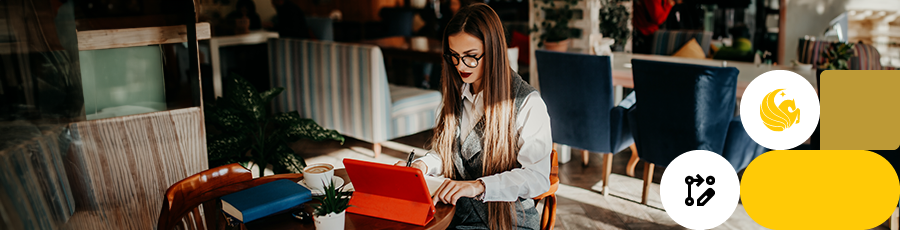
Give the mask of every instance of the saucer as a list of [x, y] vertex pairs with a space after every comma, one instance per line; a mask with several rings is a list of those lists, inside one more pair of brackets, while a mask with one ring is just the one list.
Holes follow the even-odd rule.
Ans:
[[[319, 196], [324, 195], [324, 191], [319, 190], [315, 190], [309, 187], [305, 182], [305, 180], [301, 180], [297, 183], [305, 187], [310, 190], [313, 196]], [[336, 176], [333, 176], [332, 179], [333, 182], [335, 187], [339, 188], [344, 184], [344, 180], [340, 177]], [[348, 191], [348, 189], [344, 187], [344, 191]]]

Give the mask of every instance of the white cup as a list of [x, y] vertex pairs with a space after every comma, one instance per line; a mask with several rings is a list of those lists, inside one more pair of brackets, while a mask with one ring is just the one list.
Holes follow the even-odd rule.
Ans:
[[428, 51], [429, 48], [428, 43], [428, 39], [425, 37], [412, 37], [411, 40], [412, 49], [416, 51]]
[[332, 180], [334, 173], [334, 166], [330, 164], [326, 163], [318, 163], [314, 164], [311, 164], [304, 168], [303, 173], [304, 180], [306, 184], [309, 188], [313, 190], [324, 191], [326, 184], [330, 184]]

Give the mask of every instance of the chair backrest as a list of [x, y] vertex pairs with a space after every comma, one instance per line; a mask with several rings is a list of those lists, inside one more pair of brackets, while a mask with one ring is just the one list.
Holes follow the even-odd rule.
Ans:
[[641, 159], [664, 167], [680, 154], [692, 150], [707, 150], [722, 154], [729, 125], [735, 113], [735, 99], [738, 70], [733, 67], [716, 67], [633, 59], [632, 63], [637, 103], [628, 114], [632, 131]]
[[801, 63], [808, 64], [812, 64], [815, 66], [822, 64], [825, 60], [825, 56], [821, 54], [826, 50], [830, 48], [833, 42], [829, 41], [819, 41], [800, 38], [797, 52], [798, 56], [797, 61]]
[[[551, 185], [550, 190], [538, 196], [533, 198], [536, 202], [538, 202], [543, 199], [556, 193], [558, 189], [559, 175], [558, 177], [559, 171], [558, 154], [554, 148], [551, 152], [551, 171], [549, 176], [550, 184]], [[557, 187], [552, 185], [557, 184]]]
[[551, 153], [551, 166], [550, 181], [552, 185], [555, 181], [559, 181], [559, 175], [558, 177], [559, 171], [558, 155], [557, 152], [554, 148]]
[[651, 54], [664, 55], [672, 55], [693, 38], [697, 41], [703, 50], [705, 55], [709, 57], [710, 51], [710, 46], [712, 39], [712, 32], [706, 31], [684, 30], [659, 30], [654, 33], [654, 35]]
[[611, 65], [609, 56], [600, 56], [537, 50], [535, 54], [542, 98], [545, 102], [551, 119], [552, 135], [554, 142], [571, 146], [595, 152], [610, 152], [610, 126], [609, 117], [610, 111], [614, 106]]
[[204, 229], [208, 226], [212, 226], [219, 223], [206, 221], [211, 220], [210, 215], [214, 215], [219, 207], [212, 207], [213, 213], [206, 212], [207, 218], [201, 217], [199, 211], [201, 204], [235, 192], [280, 179], [293, 179], [302, 178], [302, 174], [281, 174], [253, 179], [250, 171], [239, 164], [235, 163], [206, 170], [186, 178], [174, 184], [168, 188], [165, 194], [157, 225], [157, 230], [169, 230], [180, 225], [187, 225], [185, 229]]
[[319, 17], [306, 17], [306, 23], [309, 29], [318, 40], [325, 41], [333, 41], [334, 39], [333, 21], [331, 18]]
[[[167, 230], [172, 229], [177, 225], [187, 224], [188, 225], [193, 225], [185, 229], [205, 229], [204, 219], [198, 215], [198, 206], [205, 201], [228, 194], [224, 190], [220, 191], [219, 189], [226, 188], [235, 183], [243, 182], [252, 180], [252, 175], [250, 171], [239, 164], [234, 163], [227, 165], [221, 166], [201, 172], [186, 178], [174, 184], [168, 188], [163, 199], [163, 204], [158, 221], [157, 229], [162, 230]], [[180, 221], [184, 218], [189, 219], [184, 222]]]
[[860, 43], [856, 43], [853, 48], [854, 52], [854, 55], [848, 63], [851, 70], [882, 70], [881, 57], [879, 51], [873, 46], [868, 44]]
[[269, 40], [270, 80], [272, 87], [283, 87], [285, 91], [274, 99], [274, 111], [282, 112], [297, 111], [302, 117], [313, 119], [324, 128], [336, 130], [342, 134], [373, 143], [383, 142], [390, 137], [391, 101], [389, 86], [381, 49], [377, 46], [369, 45], [281, 38]]

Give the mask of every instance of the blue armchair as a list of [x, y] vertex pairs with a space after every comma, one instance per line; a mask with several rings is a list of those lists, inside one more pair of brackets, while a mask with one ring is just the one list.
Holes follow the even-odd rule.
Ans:
[[610, 56], [600, 56], [535, 50], [538, 72], [540, 79], [541, 96], [545, 102], [551, 119], [551, 129], [554, 142], [578, 148], [583, 150], [584, 163], [587, 164], [590, 152], [606, 153], [604, 157], [604, 168], [602, 177], [604, 182], [603, 192], [606, 196], [608, 189], [608, 177], [611, 172], [612, 155], [632, 145], [633, 140], [629, 129], [624, 121], [627, 109], [634, 101], [633, 95], [626, 98], [619, 106], [615, 106], [612, 79]]
[[655, 165], [666, 166], [682, 153], [693, 150], [707, 150], [720, 154], [731, 163], [736, 172], [744, 168], [756, 157], [767, 150], [751, 139], [744, 129], [739, 116], [735, 116], [737, 78], [739, 71], [733, 67], [718, 67], [640, 60], [632, 60], [635, 87], [638, 102], [628, 112], [628, 118], [639, 156], [644, 162], [644, 186], [642, 203], [646, 204], [648, 189], [653, 177], [653, 169]]

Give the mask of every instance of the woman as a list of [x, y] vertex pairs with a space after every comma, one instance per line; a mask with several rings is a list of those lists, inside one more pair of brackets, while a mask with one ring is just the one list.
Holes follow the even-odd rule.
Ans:
[[[441, 81], [442, 85], [443, 102], [432, 142], [432, 150], [425, 156], [413, 162], [413, 166], [430, 175], [442, 175], [449, 178], [434, 194], [435, 201], [455, 205], [456, 210], [450, 227], [456, 229], [537, 229], [541, 219], [534, 207], [532, 198], [549, 191], [550, 156], [552, 144], [549, 119], [545, 105], [537, 91], [521, 79], [510, 67], [508, 62], [506, 41], [499, 18], [490, 7], [480, 2], [461, 9], [447, 25], [443, 38], [443, 50], [446, 60], [443, 64]], [[396, 165], [405, 165], [402, 161]]]

